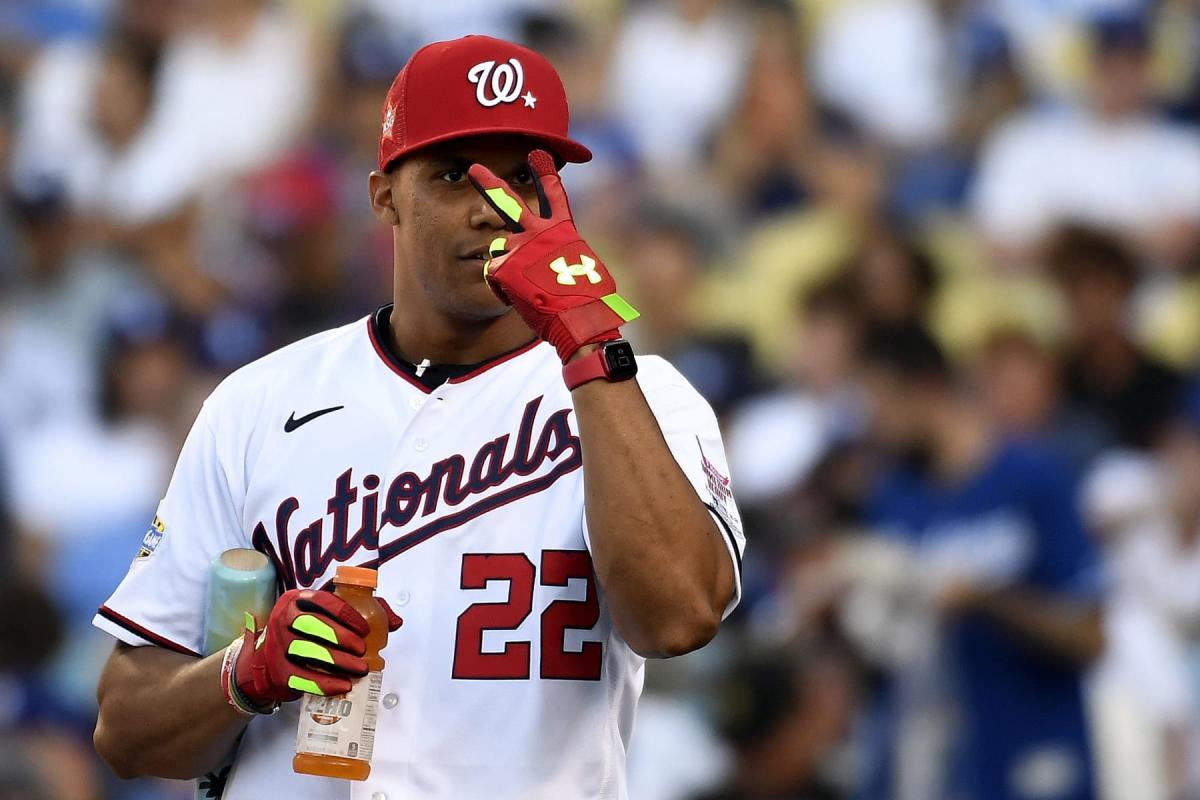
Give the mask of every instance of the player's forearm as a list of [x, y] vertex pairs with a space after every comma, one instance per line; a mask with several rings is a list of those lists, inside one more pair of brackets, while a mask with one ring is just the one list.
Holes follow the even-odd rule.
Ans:
[[99, 713], [94, 739], [96, 750], [118, 776], [124, 777], [151, 776], [184, 779], [196, 777], [215, 767], [228, 752], [248, 720], [227, 704], [220, 683], [221, 653], [200, 660], [152, 646], [136, 647], [118, 644], [107, 664], [98, 686]]
[[1103, 652], [1105, 641], [1101, 612], [1094, 604], [1049, 596], [1027, 589], [1007, 589], [982, 594], [973, 605], [978, 611], [1001, 624], [1015, 636], [1051, 659], [1081, 667], [1088, 665]]
[[633, 649], [643, 655], [661, 657], [677, 655], [700, 647], [713, 637], [733, 590], [732, 567], [715, 523], [674, 458], [637, 383], [592, 381], [571, 392], [583, 447], [585, 505], [597, 578], [604, 590], [615, 625]]

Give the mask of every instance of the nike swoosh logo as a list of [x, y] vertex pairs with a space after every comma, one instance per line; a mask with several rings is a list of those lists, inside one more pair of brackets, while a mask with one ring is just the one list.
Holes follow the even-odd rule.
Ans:
[[305, 424], [321, 416], [344, 408], [344, 406], [341, 405], [333, 407], [327, 408], [315, 411], [296, 419], [294, 410], [284, 425], [284, 429], [285, 433], [290, 433]]

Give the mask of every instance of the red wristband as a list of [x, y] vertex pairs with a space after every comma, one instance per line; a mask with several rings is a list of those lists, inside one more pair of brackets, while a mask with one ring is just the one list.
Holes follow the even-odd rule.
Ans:
[[602, 347], [598, 347], [592, 352], [580, 358], [568, 361], [563, 368], [563, 379], [569, 391], [581, 385], [596, 379], [608, 378], [607, 362]]

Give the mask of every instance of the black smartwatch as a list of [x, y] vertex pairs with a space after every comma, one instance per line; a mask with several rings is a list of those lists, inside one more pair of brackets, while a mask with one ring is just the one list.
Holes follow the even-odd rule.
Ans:
[[632, 346], [627, 340], [618, 339], [600, 343], [596, 350], [584, 357], [567, 363], [563, 368], [563, 375], [567, 388], [571, 390], [592, 380], [603, 379], [613, 382], [628, 380], [637, 374], [637, 365]]

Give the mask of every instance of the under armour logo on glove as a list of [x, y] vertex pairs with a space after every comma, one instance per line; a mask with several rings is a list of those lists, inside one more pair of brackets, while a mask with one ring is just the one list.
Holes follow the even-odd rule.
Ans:
[[615, 281], [595, 252], [587, 245], [576, 229], [565, 192], [551, 156], [540, 148], [529, 155], [528, 161], [539, 200], [539, 213], [535, 215], [509, 185], [480, 164], [471, 165], [467, 175], [475, 188], [500, 217], [511, 234], [494, 239], [489, 249], [490, 258], [484, 265], [484, 278], [501, 300], [512, 305], [538, 336], [554, 346], [564, 364], [582, 346], [619, 338], [619, 326], [640, 316], [636, 310], [616, 292]]
[[596, 270], [596, 264], [595, 260], [586, 255], [582, 255], [580, 264], [568, 264], [565, 258], [561, 257], [552, 262], [549, 266], [554, 272], [558, 273], [557, 282], [566, 285], [575, 285], [575, 278], [586, 276], [591, 284], [601, 283], [602, 278]]

